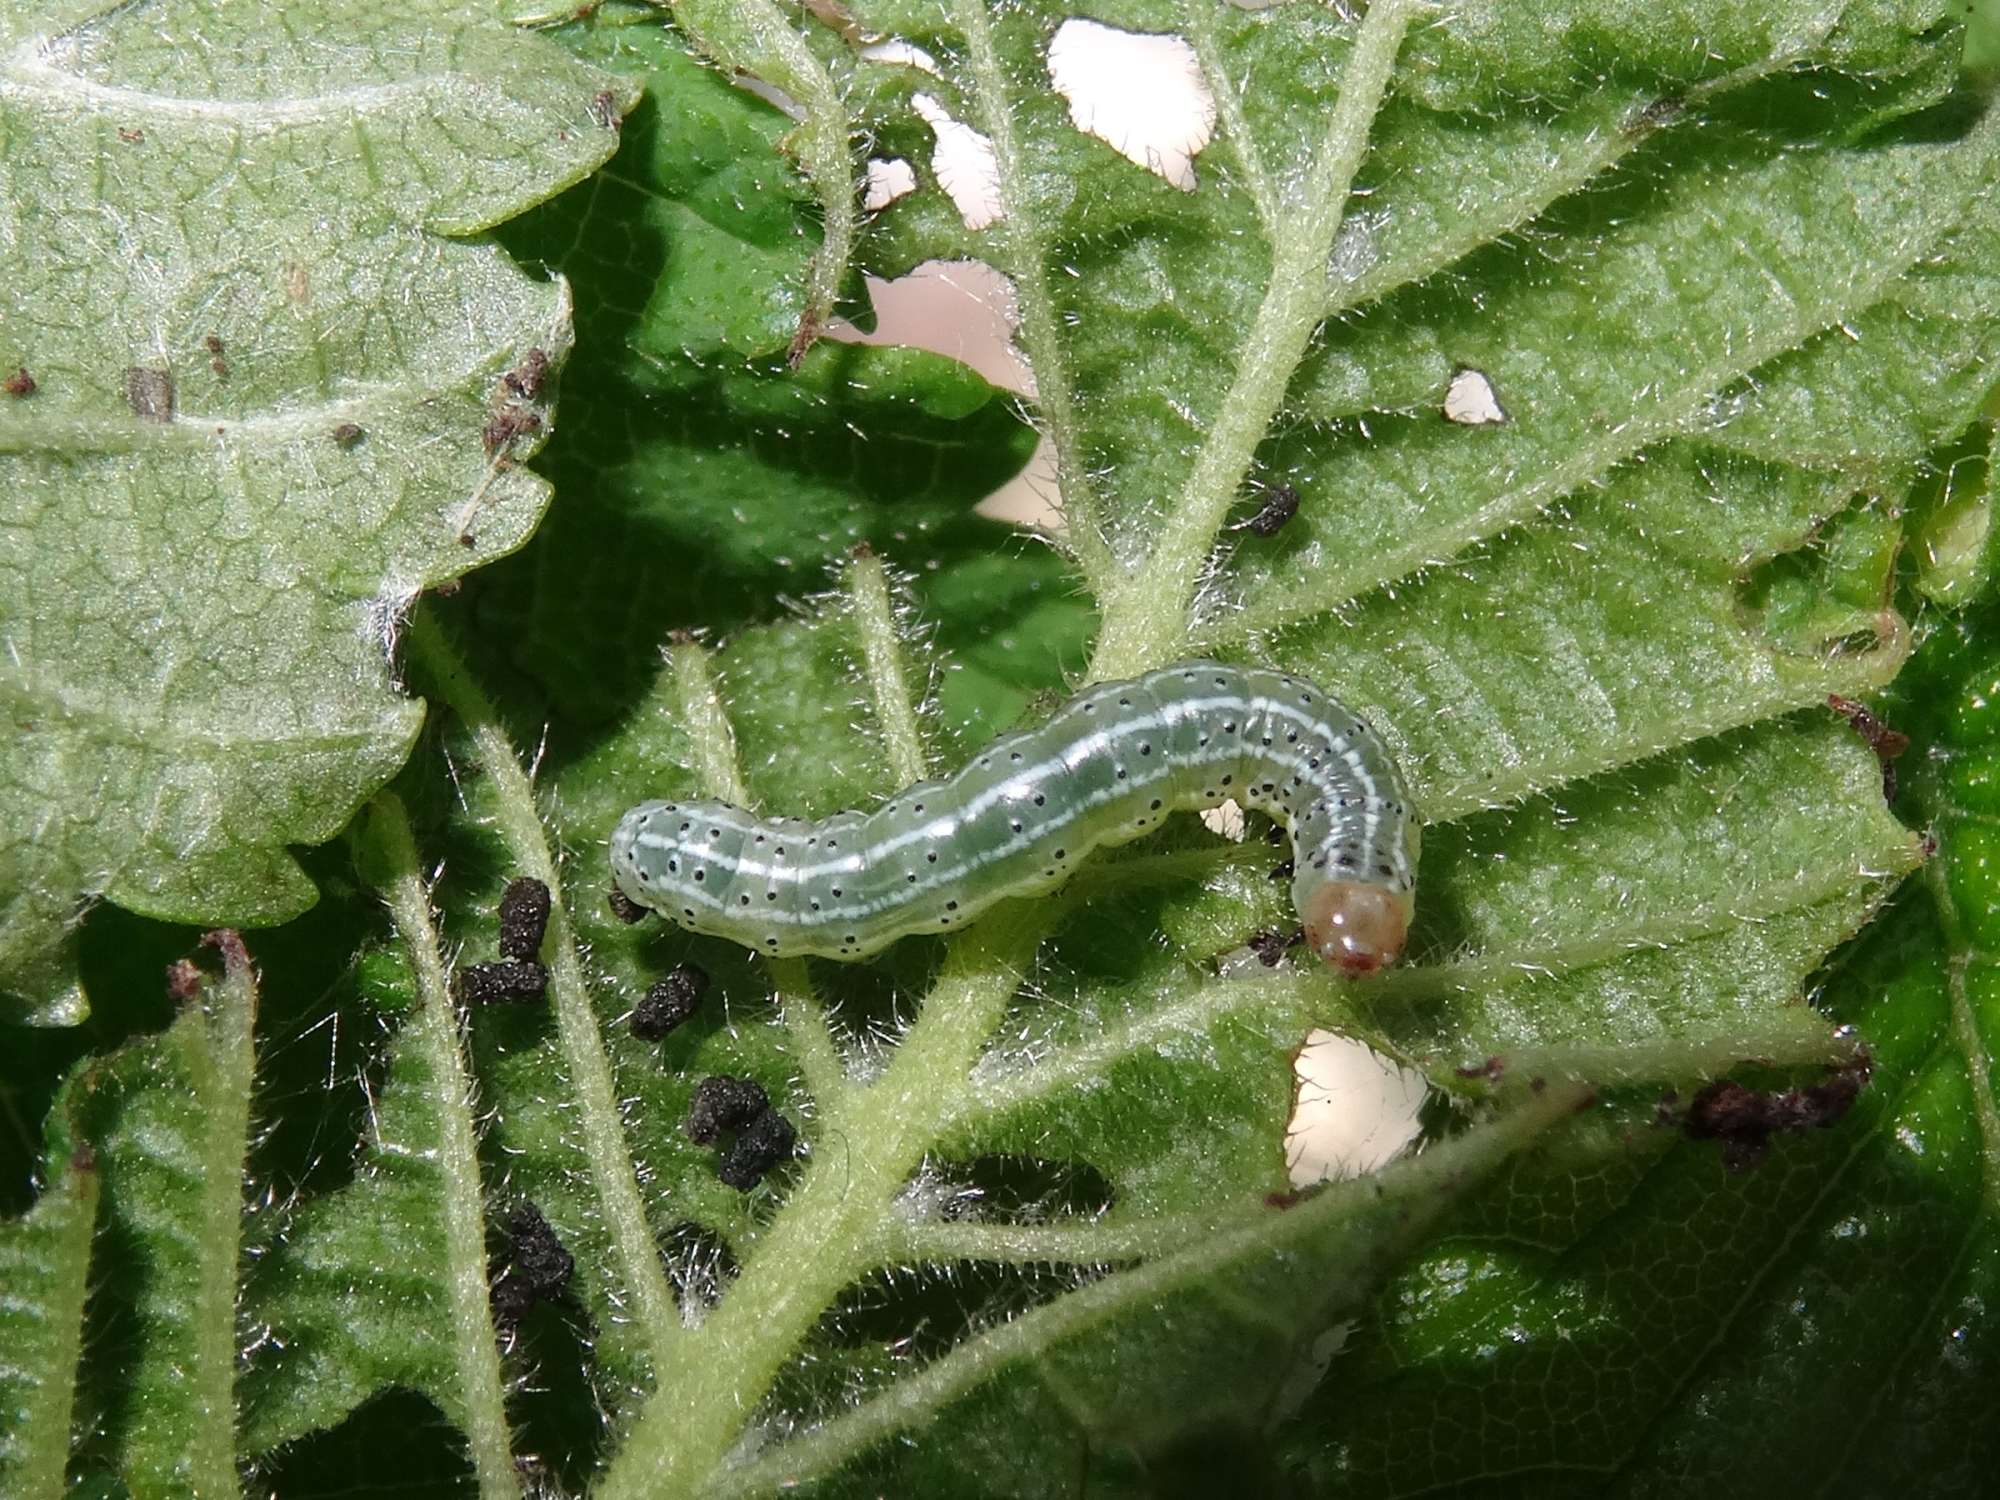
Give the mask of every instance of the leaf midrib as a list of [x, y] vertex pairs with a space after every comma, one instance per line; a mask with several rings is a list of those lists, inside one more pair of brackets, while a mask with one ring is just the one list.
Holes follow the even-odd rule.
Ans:
[[463, 74], [449, 72], [269, 101], [246, 99], [199, 99], [104, 83], [59, 67], [55, 50], [39, 37], [0, 62], [0, 98], [12, 96], [44, 111], [69, 116], [81, 108], [125, 120], [157, 121], [172, 126], [214, 122], [245, 130], [266, 130], [303, 124], [350, 125], [359, 117], [409, 112], [426, 101], [445, 101], [452, 85], [464, 85]]
[[423, 715], [420, 704], [383, 694], [374, 704], [375, 718], [368, 726], [332, 731], [316, 728], [287, 733], [217, 714], [213, 719], [173, 708], [163, 697], [146, 712], [123, 706], [131, 700], [100, 694], [88, 698], [66, 681], [48, 682], [47, 674], [37, 667], [31, 684], [25, 671], [0, 671], [0, 692], [14, 709], [33, 715], [58, 714], [60, 727], [88, 726], [93, 742], [128, 745], [158, 757], [182, 753], [204, 760], [231, 756], [257, 748], [276, 752], [380, 747], [384, 738], [405, 730], [412, 740]]

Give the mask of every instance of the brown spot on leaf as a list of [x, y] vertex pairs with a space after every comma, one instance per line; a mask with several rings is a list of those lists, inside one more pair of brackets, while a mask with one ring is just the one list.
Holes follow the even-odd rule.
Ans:
[[171, 374], [164, 370], [134, 365], [126, 370], [124, 376], [124, 394], [130, 409], [141, 419], [163, 423], [172, 422], [174, 414], [174, 384]]
[[239, 932], [229, 928], [212, 929], [203, 935], [203, 944], [217, 951], [223, 960], [225, 972], [233, 977], [249, 973], [251, 965], [250, 955]]
[[1715, 1139], [1723, 1142], [1723, 1162], [1733, 1172], [1755, 1167], [1766, 1155], [1774, 1135], [1830, 1127], [1846, 1116], [1869, 1079], [1873, 1060], [1864, 1052], [1852, 1063], [1837, 1069], [1821, 1083], [1781, 1092], [1756, 1090], [1729, 1080], [1719, 1080], [1704, 1087], [1690, 1102], [1680, 1125], [1689, 1139]]
[[1628, 115], [1623, 129], [1630, 135], [1646, 134], [1671, 124], [1679, 118], [1685, 109], [1685, 102], [1679, 95], [1667, 94], [1653, 100]]
[[788, 368], [795, 371], [800, 368], [807, 353], [820, 336], [822, 330], [819, 318], [815, 310], [809, 307], [802, 314], [798, 326], [787, 350], [786, 363]]
[[1892, 728], [1861, 703], [1833, 693], [1827, 699], [1829, 706], [1844, 717], [1852, 728], [1876, 754], [1882, 765], [1884, 800], [1893, 802], [1897, 789], [1894, 761], [1909, 749], [1910, 739], [1906, 733]]
[[491, 455], [510, 447], [518, 439], [539, 430], [543, 424], [541, 416], [530, 408], [506, 407], [494, 413], [482, 431], [482, 441], [486, 452]]
[[199, 993], [202, 983], [202, 971], [191, 959], [181, 958], [168, 965], [166, 972], [166, 986], [169, 997], [178, 1002], [185, 1003], [192, 1000]]
[[518, 364], [503, 374], [502, 382], [507, 391], [514, 396], [528, 400], [538, 399], [544, 390], [550, 365], [549, 355], [541, 347], [532, 347]]
[[0, 387], [9, 397], [20, 398], [31, 395], [37, 390], [37, 383], [25, 367], [18, 367], [0, 383]]

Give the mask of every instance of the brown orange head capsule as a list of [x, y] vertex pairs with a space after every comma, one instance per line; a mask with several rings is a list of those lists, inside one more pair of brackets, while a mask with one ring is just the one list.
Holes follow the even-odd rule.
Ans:
[[1412, 896], [1371, 884], [1338, 880], [1315, 888], [1302, 911], [1308, 944], [1319, 957], [1352, 978], [1369, 975], [1394, 964], [1402, 955], [1411, 915]]

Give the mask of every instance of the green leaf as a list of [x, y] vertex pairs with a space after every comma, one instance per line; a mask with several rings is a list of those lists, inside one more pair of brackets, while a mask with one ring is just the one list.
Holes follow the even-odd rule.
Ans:
[[[1912, 532], [1917, 570], [1915, 583], [1925, 596], [1947, 607], [1962, 606], [1979, 598], [1993, 580], [1995, 545], [1992, 527], [1997, 467], [1991, 443], [1992, 435], [1975, 426], [1965, 442], [1941, 455], [1937, 473], [1919, 489]], [[1990, 438], [1984, 452], [1978, 446], [1981, 435]]]
[[[1993, 180], [1996, 134], [1990, 123], [1959, 139], [1745, 156], [1726, 116], [1696, 144], [1659, 136], [1651, 149], [1675, 147], [1681, 169], [1662, 181], [1642, 159], [1628, 166], [1629, 181], [1558, 207], [1538, 228], [1551, 236], [1526, 254], [1484, 253], [1445, 289], [1417, 288], [1366, 316], [1307, 371], [1303, 401], [1318, 419], [1368, 424], [1365, 412], [1417, 405], [1426, 390], [1441, 395], [1454, 364], [1482, 371], [1511, 417], [1497, 428], [1467, 429], [1420, 414], [1397, 443], [1335, 440], [1318, 446], [1309, 469], [1279, 443], [1266, 461], [1344, 499], [1339, 508], [1306, 509], [1308, 534], [1269, 571], [1263, 599], [1246, 605], [1244, 625], [1275, 623], [1488, 537], [1678, 431], [1731, 432], [1736, 406], [1747, 398], [1751, 442], [1770, 450], [1769, 415], [1797, 379], [1781, 356], [1822, 340], [1866, 337], [1835, 326], [1879, 304], [1882, 319], [1930, 287], [1929, 258], [1983, 257], [1992, 218], [1981, 213], [1975, 235], [1946, 237], [1973, 201], [1968, 185]], [[1920, 400], [1925, 426], [1888, 455], [1830, 410], [1813, 411], [1821, 451], [1787, 443], [1786, 461], [1831, 464], [1854, 454], [1908, 461], [1970, 420], [1986, 384], [1981, 355], [1992, 335], [1985, 297], [1946, 303], [1970, 327], [1950, 342], [1916, 337], [1869, 350], [1870, 400], [1886, 391], [1899, 409]], [[1773, 395], [1751, 395], [1772, 360]], [[1916, 203], [1932, 205], [1928, 222], [1910, 220]], [[1796, 91], [1793, 79], [1779, 79], [1767, 91]], [[1907, 291], [1894, 278], [1919, 270]], [[1590, 352], [1562, 358], [1574, 342]]]
[[222, 955], [224, 974], [213, 981], [184, 961], [172, 979], [184, 1010], [166, 1033], [85, 1065], [74, 1085], [76, 1129], [95, 1151], [104, 1184], [103, 1292], [92, 1317], [131, 1327], [131, 1358], [94, 1371], [103, 1413], [99, 1456], [136, 1494], [235, 1493], [237, 1291], [245, 1216], [244, 1179], [255, 1054], [252, 1035], [258, 1000], [256, 976], [238, 935], [223, 931], [210, 936]]
[[[326, 884], [381, 895], [389, 922], [294, 921], [302, 982], [267, 1006], [261, 1075], [282, 1128], [248, 1158], [275, 1202], [198, 1263], [177, 1282], [121, 1269], [180, 1247], [151, 1179], [105, 1171], [107, 1293], [92, 1312], [77, 1483], [159, 1474], [169, 1446], [134, 1413], [187, 1340], [150, 1309], [189, 1279], [242, 1300], [239, 1377], [180, 1425], [224, 1488], [220, 1413], [242, 1407], [237, 1462], [275, 1492], [408, 1487], [441, 1466], [485, 1494], [963, 1493], [1676, 1489], [1927, 1479], [1973, 1489], [1990, 1458], [1993, 1083], [1984, 1028], [1999, 798], [1987, 704], [2000, 698], [1983, 518], [2000, 173], [1991, 101], [1959, 90], [1954, 13], [1943, 3], [1549, 8], [1439, 19], [1408, 0], [1247, 10], [1115, 0], [1094, 21], [1184, 44], [1217, 109], [1189, 191], [1078, 126], [1050, 79], [1060, 6], [674, 7], [672, 20], [616, 1], [552, 28], [585, 68], [635, 77], [645, 94], [609, 167], [498, 231], [509, 254], [570, 278], [578, 341], [542, 470], [559, 498], [520, 553], [416, 611], [397, 643], [435, 731], [365, 821], [353, 873], [316, 861]], [[1296, 923], [1259, 820], [1231, 843], [1187, 819], [1089, 861], [1067, 888], [860, 963], [774, 962], [606, 906], [603, 841], [638, 798], [711, 795], [806, 816], [871, 802], [1049, 708], [1066, 684], [1206, 653], [1296, 668], [1368, 714], [1405, 764], [1427, 826], [1410, 961], [1362, 985], [1244, 947]], [[1042, 546], [968, 513], [1026, 454], [1014, 401], [936, 356], [811, 338], [845, 264], [888, 271], [972, 253], [1010, 276], [1065, 525]], [[1430, 1092], [1401, 1158], [1359, 1181], [1294, 1184], [1285, 1147], [1302, 1039], [1317, 1027], [1370, 1043]], [[738, 1192], [683, 1127], [696, 1087], [716, 1073], [755, 1079], [799, 1133], [801, 1153]], [[534, 1201], [576, 1261], [567, 1290], [496, 1349], [484, 1220]], [[541, 1004], [454, 1006], [450, 973], [496, 953], [500, 891], [525, 874], [552, 891]], [[179, 1053], [185, 1020], [159, 1042], [90, 1038], [128, 1157], [145, 1120], [187, 1129], [182, 1074], [131, 1060]], [[968, 229], [931, 154], [940, 109], [990, 141], [1001, 217]], [[709, 976], [702, 1007], [663, 1041], [632, 1035], [630, 1011], [680, 964]], [[849, 228], [861, 148], [916, 164], [919, 190]], [[82, 925], [93, 974], [144, 977], [147, 945], [100, 916]], [[1920, 742], [1885, 806], [1882, 732], [1825, 700], [1862, 698]], [[1719, 1098], [1762, 1099], [1770, 1138], [1695, 1139]], [[1445, 390], [1473, 372], [1493, 383], [1501, 421], [1447, 417]], [[1302, 504], [1276, 535], [1233, 527], [1283, 482]], [[202, 1203], [241, 1196], [241, 1150], [203, 1166]], [[450, 398], [484, 422], [497, 363]]]
[[364, 869], [385, 892], [416, 973], [419, 1003], [395, 1046], [381, 1099], [372, 1103], [368, 1158], [351, 1184], [306, 1206], [284, 1226], [285, 1255], [268, 1258], [250, 1289], [249, 1317], [284, 1358], [259, 1365], [246, 1401], [245, 1442], [256, 1453], [334, 1423], [380, 1387], [397, 1386], [424, 1391], [465, 1434], [482, 1497], [520, 1494], [503, 1398], [495, 1319], [488, 1297], [483, 1195], [458, 1024], [406, 815], [395, 797], [385, 794], [372, 806], [360, 838]]
[[[1116, 1252], [1149, 1254], [1144, 1266], [1082, 1286], [1002, 1325], [976, 1332], [946, 1356], [811, 1434], [728, 1476], [727, 1494], [744, 1494], [827, 1476], [859, 1454], [867, 1459], [823, 1488], [832, 1493], [962, 1493], [980, 1490], [999, 1475], [1031, 1492], [1047, 1492], [1075, 1479], [1080, 1430], [1108, 1450], [1092, 1463], [1093, 1482], [1120, 1489], [1143, 1484], [1148, 1465], [1132, 1456], [1158, 1452], [1164, 1472], [1178, 1476], [1206, 1465], [1263, 1467], [1263, 1456], [1229, 1429], [1252, 1432], [1251, 1420], [1309, 1372], [1314, 1359], [1298, 1330], [1348, 1302], [1371, 1278], [1366, 1259], [1420, 1241], [1462, 1190], [1548, 1126], [1551, 1115], [1575, 1108], [1577, 1095], [1564, 1088], [1500, 1125], [1451, 1143], [1368, 1182], [1341, 1185], [1285, 1213], [1266, 1204], [1224, 1226], [1187, 1222], [1150, 1244], [1117, 1245]], [[924, 1415], [938, 1419], [951, 1440], [870, 1448]]]
[[[1645, 765], [1608, 785], [1590, 785], [1452, 827], [1425, 846], [1425, 902], [1413, 944], [1423, 960], [1358, 992], [1318, 975], [1289, 973], [1260, 979], [1194, 977], [1162, 965], [1142, 992], [1121, 972], [1079, 981], [1070, 1007], [1056, 1019], [1023, 1010], [1016, 1044], [987, 1059], [972, 1089], [949, 1110], [944, 1138], [954, 1159], [1037, 1150], [1052, 1137], [1108, 1174], [1118, 1193], [1109, 1221], [1126, 1224], [1153, 1212], [1200, 1210], [1245, 1181], [1275, 1183], [1279, 1141], [1271, 1126], [1289, 1104], [1284, 1073], [1256, 1063], [1289, 1051], [1314, 1023], [1333, 1025], [1425, 1064], [1442, 1087], [1455, 1087], [1460, 1071], [1697, 1082], [1743, 1057], [1801, 1063], [1843, 1055], [1830, 1020], [1795, 1001], [1801, 974], [1864, 922], [1889, 886], [1918, 862], [1917, 842], [1873, 801], [1880, 770], [1843, 726], [1779, 724]], [[1283, 919], [1260, 867], [1217, 869], [1207, 894], [1153, 917], [1173, 937], [1216, 943]], [[1094, 904], [1057, 948], [1056, 961], [1077, 963], [1104, 939]], [[1857, 890], [1856, 865], [1880, 875]]]
[[64, 1493], [64, 1470], [70, 1448], [76, 1379], [83, 1348], [83, 1311], [90, 1270], [90, 1248], [102, 1183], [93, 1153], [70, 1140], [66, 1108], [52, 1113], [46, 1155], [58, 1166], [35, 1208], [27, 1216], [0, 1224], [0, 1285], [7, 1293], [0, 1301], [0, 1388], [0, 1483], [24, 1500], [41, 1500]]
[[[1404, 588], [1378, 593], [1338, 618], [1294, 627], [1275, 637], [1276, 649], [1391, 726], [1432, 817], [1446, 818], [1637, 759], [1700, 734], [1719, 733], [1838, 693], [1860, 694], [1889, 680], [1908, 650], [1906, 629], [1888, 607], [1885, 576], [1873, 577], [1873, 597], [1846, 599], [1806, 546], [1846, 519], [1846, 480], [1737, 458], [1677, 440], [1654, 449], [1643, 463], [1496, 542], [1479, 545]], [[1786, 617], [1746, 584], [1772, 558], [1787, 568]], [[1443, 711], [1413, 717], [1403, 704], [1434, 705]], [[1551, 693], [1549, 673], [1556, 672], [1568, 691]], [[1884, 517], [1892, 557], [1897, 532]]]
[[800, 327], [812, 231], [778, 145], [788, 122], [775, 108], [699, 66], [664, 29], [602, 23], [580, 33], [584, 52], [644, 78], [647, 95], [629, 120], [620, 153], [603, 175], [509, 225], [502, 237], [517, 256], [555, 267], [577, 289], [579, 350], [564, 380], [592, 397], [568, 407], [540, 466], [563, 496], [531, 552], [502, 566], [474, 597], [481, 629], [499, 634], [565, 713], [588, 723], [624, 711], [645, 691], [658, 645], [670, 629], [728, 628], [769, 614], [774, 598], [823, 588], [827, 566], [860, 542], [876, 544], [909, 568], [979, 569], [1008, 532], [969, 511], [1024, 464], [1034, 441], [1007, 396], [961, 366], [920, 350], [819, 343], [792, 377], [776, 363]]
[[[271, 36], [247, 12], [190, 2], [140, 15], [110, 4], [12, 18], [0, 83], [9, 274], [0, 296], [0, 363], [33, 381], [0, 409], [1, 625], [10, 644], [3, 681], [14, 748], [0, 792], [0, 983], [45, 1021], [79, 1020], [85, 1005], [72, 968], [76, 914], [98, 896], [162, 918], [265, 925], [298, 914], [316, 893], [283, 846], [327, 840], [408, 755], [421, 710], [392, 689], [385, 652], [415, 594], [521, 545], [547, 500], [545, 484], [500, 458], [530, 450], [542, 405], [503, 386], [504, 371], [562, 357], [571, 338], [565, 289], [528, 279], [492, 246], [439, 239], [484, 228], [582, 176], [609, 155], [626, 90], [543, 40], [468, 17], [383, 17], [374, 6], [327, 5]], [[481, 440], [503, 413], [526, 440]]]
[[[1909, 811], [1936, 829], [1941, 843], [1924, 884], [1903, 890], [1889, 914], [1829, 977], [1821, 1004], [1868, 1040], [1874, 1075], [1849, 1119], [1831, 1132], [1783, 1136], [1754, 1172], [1725, 1172], [1710, 1142], [1678, 1142], [1658, 1127], [1622, 1144], [1605, 1142], [1594, 1189], [1579, 1196], [1573, 1167], [1517, 1177], [1390, 1283], [1358, 1338], [1285, 1438], [1285, 1461], [1315, 1494], [1489, 1483], [1496, 1474], [1539, 1492], [1642, 1493], [1682, 1484], [1883, 1490], [1913, 1479], [1942, 1492], [1978, 1490], [1997, 1453], [1986, 1409], [1999, 1336], [1991, 1312], [2000, 1270], [1993, 1191], [2000, 1118], [1993, 1086], [1993, 966], [1980, 927], [1996, 896], [1978, 850], [1993, 811], [1965, 798], [1995, 754], [1987, 702], [1994, 677], [1996, 618], [1990, 606], [1967, 620], [1940, 622], [1883, 711], [1916, 740]], [[1440, 1443], [1439, 1433], [1489, 1433], [1477, 1448]]]

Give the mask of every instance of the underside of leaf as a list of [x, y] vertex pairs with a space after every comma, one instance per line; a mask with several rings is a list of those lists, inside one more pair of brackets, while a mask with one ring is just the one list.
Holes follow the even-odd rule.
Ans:
[[[154, 996], [171, 929], [81, 911], [93, 896], [160, 917], [280, 922], [261, 984], [235, 949], [217, 981], [175, 965], [173, 1018], [128, 999], [76, 1045], [38, 1204], [0, 1232], [16, 1332], [0, 1474], [315, 1491], [333, 1453], [365, 1491], [446, 1468], [470, 1494], [1148, 1494], [1238, 1487], [1309, 1494], [1974, 1489], [1992, 1461], [2000, 1119], [1990, 1060], [1995, 1001], [1991, 388], [2000, 317], [2000, 116], [1961, 80], [1956, 17], [1945, 3], [1546, 8], [1280, 5], [686, 4], [514, 17], [337, 15], [208, 66], [129, 9], [10, 32], [0, 65], [7, 246], [24, 267], [0, 350], [35, 379], [0, 405], [15, 521], [0, 546], [21, 756], [0, 781], [6, 970], [43, 1021], [77, 1013], [63, 935], [100, 993]], [[606, 839], [634, 802], [708, 797], [802, 818], [876, 805], [1099, 680], [1202, 655], [1306, 676], [1380, 730], [1423, 824], [1415, 923], [1400, 967], [1349, 982], [1299, 948], [1284, 851], [1254, 811], [1232, 839], [1180, 816], [946, 938], [910, 937], [865, 962], [764, 958], [607, 902]], [[846, 342], [870, 313], [858, 274], [979, 258], [1008, 279], [1030, 402], [934, 354]], [[1295, 1181], [1286, 1144], [1307, 1038], [1334, 1032], [1412, 1094], [1408, 1137], [1380, 1169]], [[1165, 145], [1078, 80], [1086, 44], [1195, 110]], [[1055, 520], [1032, 536], [971, 513], [1045, 439]], [[324, 903], [286, 849], [349, 829], [352, 858], [309, 856]], [[186, 6], [192, 37], [262, 37], [243, 17]], [[748, 1119], [799, 1149], [741, 1164]], [[892, 157], [912, 190], [856, 206]], [[522, 939], [524, 884], [550, 907]]]
[[0, 297], [0, 360], [32, 381], [0, 414], [6, 498], [0, 615], [9, 650], [0, 683], [16, 745], [0, 795], [0, 983], [44, 1021], [81, 1019], [72, 938], [83, 906], [100, 896], [157, 917], [266, 925], [298, 914], [315, 895], [284, 846], [326, 841], [407, 757], [422, 711], [393, 690], [386, 651], [416, 594], [521, 545], [547, 500], [546, 486], [513, 462], [533, 448], [571, 332], [565, 289], [528, 279], [492, 247], [441, 240], [511, 215], [608, 156], [627, 89], [537, 39], [486, 24], [384, 23], [373, 7], [325, 8], [274, 45], [228, 8], [191, 3], [18, 23], [0, 60], [0, 194], [9, 276]]

